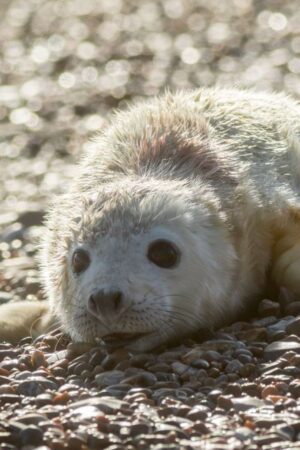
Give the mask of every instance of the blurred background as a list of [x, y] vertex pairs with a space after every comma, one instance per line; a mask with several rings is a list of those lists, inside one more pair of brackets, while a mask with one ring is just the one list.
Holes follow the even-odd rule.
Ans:
[[[223, 85], [254, 86], [260, 89], [283, 90], [299, 98], [300, 92], [300, 0], [68, 0], [0, 0], [0, 212], [0, 288], [3, 300], [36, 294], [38, 288], [34, 264], [31, 256], [35, 254], [34, 238], [41, 233], [40, 225], [51, 194], [65, 191], [69, 179], [74, 176], [74, 165], [88, 137], [101, 128], [115, 107], [123, 108], [128, 101], [160, 93], [167, 87], [171, 89], [188, 89], [217, 83]], [[17, 285], [11, 272], [17, 266], [20, 279]], [[28, 290], [28, 267], [34, 270], [29, 277], [32, 287]], [[27, 270], [25, 287], [21, 269]]]

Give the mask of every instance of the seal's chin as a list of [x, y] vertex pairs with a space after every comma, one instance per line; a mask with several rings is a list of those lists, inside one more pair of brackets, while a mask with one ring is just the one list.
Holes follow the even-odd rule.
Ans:
[[123, 347], [128, 345], [142, 337], [146, 336], [149, 333], [111, 333], [107, 335], [106, 335], [101, 338], [101, 341], [105, 343], [106, 346], [113, 348], [119, 347]]

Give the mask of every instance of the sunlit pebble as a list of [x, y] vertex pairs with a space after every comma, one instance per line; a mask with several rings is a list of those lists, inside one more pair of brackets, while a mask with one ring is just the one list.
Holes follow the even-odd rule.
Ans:
[[129, 76], [128, 72], [122, 72], [118, 73], [112, 74], [111, 79], [112, 77], [111, 84], [112, 89], [114, 89], [118, 88], [127, 84], [129, 77]]
[[45, 161], [43, 160], [36, 160], [31, 166], [31, 170], [34, 175], [42, 175], [46, 172], [47, 168], [47, 165]]
[[272, 14], [271, 14], [268, 20], [269, 27], [275, 31], [280, 31], [284, 29], [286, 27], [287, 23], [287, 17], [280, 13], [274, 13]]
[[235, 7], [236, 7], [239, 14], [244, 14], [251, 10], [252, 4], [252, 0], [233, 0], [233, 3]]
[[12, 145], [5, 145], [2, 147], [0, 147], [0, 156], [2, 157], [6, 157], [12, 159], [16, 159], [19, 155], [21, 150], [20, 147], [14, 146], [16, 145], [10, 144]]
[[194, 13], [187, 18], [187, 24], [189, 29], [193, 31], [201, 31], [205, 28], [206, 24], [206, 22], [204, 17], [202, 14]]
[[83, 40], [87, 38], [89, 34], [89, 31], [87, 26], [81, 22], [77, 21], [72, 21], [69, 28], [68, 27], [67, 31], [70, 36], [71, 37], [77, 41]]
[[165, 71], [157, 69], [158, 68], [153, 68], [152, 71], [148, 72], [147, 75], [148, 78], [147, 81], [158, 87], [162, 86], [165, 82], [166, 78], [166, 74], [167, 75]]
[[69, 72], [64, 72], [59, 76], [58, 81], [59, 85], [64, 88], [66, 89], [70, 89], [71, 88], [75, 85], [76, 79], [75, 75], [73, 73]]
[[227, 73], [234, 72], [236, 69], [237, 71], [237, 63], [233, 58], [226, 56], [221, 58], [218, 65], [220, 70], [223, 72], [229, 72]]
[[26, 82], [22, 85], [20, 89], [20, 93], [23, 98], [29, 99], [36, 96], [37, 95], [39, 95], [41, 91], [41, 87], [39, 81], [35, 79], [33, 79]]
[[300, 72], [300, 58], [293, 58], [288, 62], [288, 66], [289, 70], [293, 73], [299, 74]]
[[184, 49], [181, 54], [181, 60], [186, 64], [195, 64], [199, 61], [200, 57], [200, 53], [196, 48], [192, 47], [188, 47]]
[[286, 64], [290, 59], [291, 57], [290, 52], [285, 48], [280, 48], [271, 52], [269, 56], [270, 56], [271, 61], [272, 65], [278, 66]]
[[132, 57], [137, 56], [141, 54], [143, 50], [143, 43], [137, 40], [131, 40], [125, 43], [125, 51], [127, 55], [127, 56]]
[[109, 60], [105, 66], [105, 70], [107, 73], [114, 74], [121, 74], [128, 73], [128, 72], [130, 69], [130, 64], [128, 61], [124, 60], [111, 60], [110, 62]]
[[112, 21], [104, 21], [98, 26], [97, 31], [98, 35], [103, 39], [109, 41], [115, 41], [118, 37], [120, 33], [120, 28], [117, 24]]
[[36, 97], [28, 99], [27, 102], [27, 107], [33, 112], [37, 112], [41, 110], [43, 105], [43, 102], [40, 96], [36, 96]]
[[65, 106], [59, 109], [57, 117], [58, 121], [67, 123], [72, 121], [74, 116], [73, 110], [71, 106]]
[[82, 70], [81, 75], [82, 80], [87, 83], [95, 83], [98, 77], [98, 72], [96, 68], [92, 66], [88, 66], [90, 67], [86, 67]]
[[101, 116], [94, 114], [86, 117], [84, 123], [85, 128], [89, 131], [96, 131], [101, 129], [104, 123], [104, 119]]
[[38, 116], [26, 107], [22, 107], [24, 108], [20, 108], [13, 110], [10, 114], [10, 121], [15, 124], [18, 125], [25, 125], [30, 128], [34, 129], [38, 128], [40, 124], [40, 120]]
[[175, 70], [172, 75], [171, 78], [172, 81], [175, 86], [185, 87], [187, 84], [188, 76], [188, 72], [187, 74], [186, 70]]
[[160, 17], [161, 14], [157, 4], [153, 2], [149, 2], [145, 3], [142, 3], [140, 7], [137, 12], [141, 19], [144, 24], [146, 24], [150, 22], [151, 22], [153, 26], [156, 21], [159, 21]]
[[24, 108], [20, 108], [13, 110], [10, 114], [10, 121], [15, 124], [19, 125], [20, 124], [25, 124], [29, 122], [31, 114], [31, 112], [28, 108], [22, 107]]
[[298, 37], [296, 37], [291, 40], [291, 46], [292, 50], [296, 53], [300, 53], [300, 36]]
[[5, 252], [9, 250], [9, 244], [5, 242], [0, 242], [0, 250], [1, 252]]
[[7, 59], [19, 58], [20, 57], [24, 54], [24, 46], [22, 42], [17, 40], [13, 41], [11, 41], [6, 44], [4, 42], [3, 46], [4, 58]]
[[230, 36], [230, 30], [229, 26], [225, 23], [213, 23], [207, 30], [206, 35], [209, 43], [212, 44], [219, 44], [227, 40]]
[[206, 68], [201, 68], [203, 69], [194, 74], [195, 82], [197, 86], [201, 86], [203, 85], [207, 86], [211, 85], [215, 83], [216, 79], [215, 71], [211, 71], [208, 67]]
[[284, 85], [286, 90], [290, 92], [293, 92], [300, 93], [300, 86], [299, 75], [293, 74], [294, 73], [289, 73], [284, 76]]
[[[120, 13], [122, 9], [123, 4], [123, 0], [101, 0], [101, 3], [99, 0], [99, 5], [101, 9], [101, 12], [108, 13], [106, 14], [114, 15]], [[81, 1], [83, 0], [79, 0]]]
[[2, 105], [0, 105], [0, 121], [4, 119], [5, 117], [6, 119], [7, 113], [7, 108]]
[[54, 52], [59, 53], [64, 49], [66, 42], [65, 38], [62, 36], [58, 34], [54, 34], [50, 36], [47, 42], [47, 43], [49, 50]]
[[253, 65], [252, 65], [246, 69], [242, 75], [242, 78], [244, 82], [249, 83], [254, 83], [265, 79], [265, 80], [270, 82], [271, 72], [267, 59], [263, 58], [258, 58]]
[[16, 250], [21, 248], [22, 246], [22, 241], [18, 239], [14, 239], [11, 243], [11, 245], [10, 245], [12, 249]]
[[124, 14], [121, 18], [121, 27], [124, 31], [128, 31], [131, 33], [135, 32], [141, 29], [144, 25], [142, 18], [137, 14]]
[[89, 60], [95, 58], [97, 53], [97, 49], [95, 45], [93, 43], [89, 42], [83, 42], [78, 46], [77, 50], [77, 54], [79, 58], [85, 60]]
[[29, 136], [25, 133], [23, 135], [23, 133], [21, 134], [17, 134], [12, 138], [11, 143], [16, 146], [22, 148], [26, 146], [29, 140]]
[[8, 9], [8, 24], [14, 27], [20, 27], [24, 25], [26, 23], [31, 12], [31, 8], [29, 4], [26, 4], [26, 2], [21, 2], [18, 4], [14, 3], [12, 7]]
[[159, 53], [164, 51], [168, 51], [171, 48], [172, 44], [172, 40], [170, 36], [166, 33], [150, 33], [145, 42], [147, 46], [151, 51], [155, 53]]
[[48, 61], [49, 57], [49, 51], [47, 47], [42, 45], [38, 45], [34, 46], [31, 52], [31, 58], [34, 62], [38, 64], [42, 64]]
[[194, 42], [192, 38], [189, 34], [184, 34], [181, 34], [175, 38], [174, 42], [174, 46], [176, 50], [178, 50], [179, 53], [181, 53], [181, 51], [188, 47], [193, 47]]
[[172, 19], [177, 19], [181, 17], [183, 15], [184, 11], [184, 6], [183, 1], [179, 0], [168, 0], [163, 3], [163, 5], [164, 9], [167, 16]]
[[92, 0], [83, 0], [85, 1], [79, 0], [71, 0], [73, 1], [69, 2], [71, 9], [70, 13], [82, 16], [90, 14], [93, 10], [94, 5], [94, 1]]
[[2, 104], [11, 103], [19, 100], [19, 94], [17, 89], [15, 86], [3, 85], [1, 86], [0, 87], [0, 96], [1, 102]]

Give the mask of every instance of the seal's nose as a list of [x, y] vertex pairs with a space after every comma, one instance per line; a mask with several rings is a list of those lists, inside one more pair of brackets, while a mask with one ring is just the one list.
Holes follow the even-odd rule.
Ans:
[[92, 294], [89, 298], [88, 303], [88, 308], [89, 312], [97, 317], [101, 316], [107, 318], [114, 316], [121, 311], [123, 303], [123, 295], [121, 291], [109, 291], [101, 289]]

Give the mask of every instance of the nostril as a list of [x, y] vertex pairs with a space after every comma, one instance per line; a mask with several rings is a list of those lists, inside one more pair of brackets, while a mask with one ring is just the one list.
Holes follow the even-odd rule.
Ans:
[[97, 291], [90, 295], [88, 302], [88, 309], [93, 315], [97, 316], [104, 316], [108, 317], [112, 314], [116, 314], [122, 309], [123, 299], [123, 295], [121, 291], [107, 291], [102, 289]]

